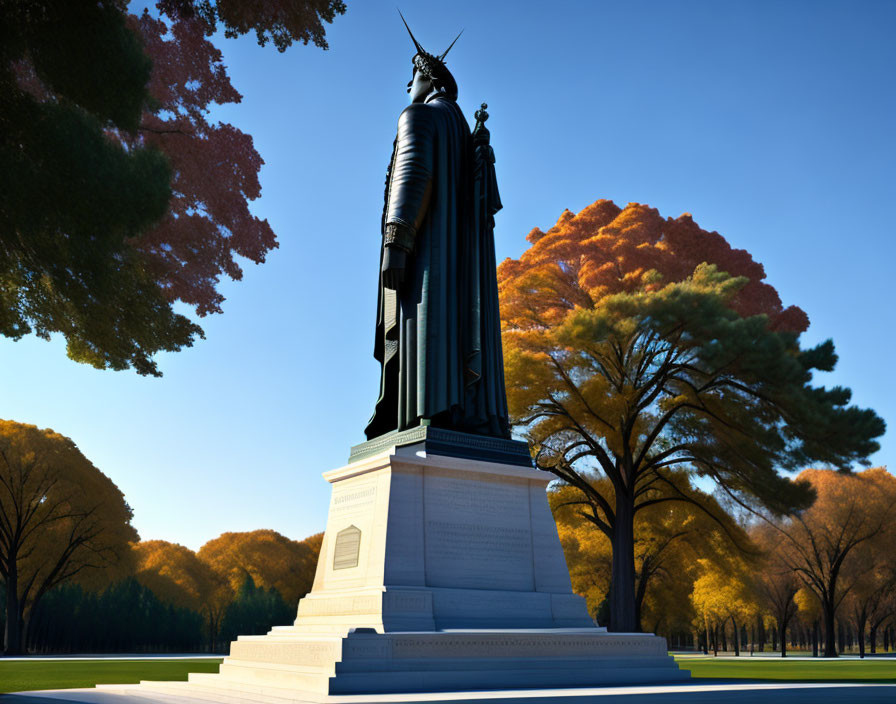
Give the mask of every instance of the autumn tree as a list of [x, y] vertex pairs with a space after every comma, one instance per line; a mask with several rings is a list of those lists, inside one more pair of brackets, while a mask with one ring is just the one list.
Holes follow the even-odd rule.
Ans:
[[216, 571], [189, 548], [162, 540], [137, 542], [133, 547], [136, 558], [135, 576], [139, 583], [151, 590], [162, 602], [201, 613], [204, 619], [209, 649], [215, 652], [221, 618], [228, 605], [233, 599], [233, 590], [226, 576]]
[[896, 626], [896, 560], [893, 556], [892, 550], [887, 546], [886, 558], [882, 559], [880, 564], [875, 566], [874, 575], [867, 585], [861, 585], [859, 598], [864, 598], [866, 602], [865, 610], [868, 615], [870, 650], [871, 654], [876, 654], [879, 630], [889, 624]]
[[[735, 655], [740, 656], [742, 628], [756, 612], [756, 606], [752, 591], [753, 585], [751, 574], [748, 564], [734, 556], [724, 561], [713, 561], [705, 558], [698, 561], [700, 574], [694, 583], [690, 598], [698, 614], [702, 615], [707, 631], [707, 641], [710, 641], [709, 632], [710, 627], [724, 630], [729, 621], [732, 627]], [[717, 638], [712, 639], [717, 644]]]
[[289, 605], [295, 606], [300, 598], [310, 590], [318, 557], [312, 546], [315, 536], [305, 539], [310, 542], [292, 540], [273, 530], [258, 530], [249, 532], [227, 532], [203, 545], [198, 552], [198, 557], [219, 573], [225, 575], [234, 594], [244, 585], [247, 574], [251, 577], [255, 587], [277, 589]]
[[896, 525], [889, 523], [878, 534], [855, 548], [852, 558], [847, 560], [844, 566], [847, 572], [846, 579], [852, 581], [852, 587], [844, 600], [844, 608], [857, 636], [860, 657], [864, 659], [866, 652], [866, 636], [870, 636], [872, 654], [876, 652], [877, 629], [892, 615], [892, 601], [896, 593], [896, 557], [893, 550], [893, 544], [896, 539]]
[[762, 549], [762, 562], [755, 575], [756, 594], [763, 609], [767, 611], [774, 620], [778, 635], [781, 657], [786, 657], [786, 635], [788, 627], [797, 614], [799, 608], [795, 598], [801, 586], [798, 576], [781, 556], [782, 538], [775, 529], [763, 524], [755, 524], [751, 533], [752, 541]]
[[90, 572], [115, 565], [127, 556], [130, 543], [138, 538], [131, 524], [132, 512], [118, 488], [83, 455], [71, 440], [53, 431], [8, 421], [0, 421], [0, 571], [6, 590], [4, 647], [7, 654], [19, 653], [22, 649], [23, 633], [28, 613], [50, 589], [67, 581], [90, 577]]
[[[656, 504], [638, 514], [634, 525], [635, 597], [637, 630], [647, 629], [656, 632], [663, 624], [668, 628], [676, 625], [684, 631], [693, 617], [689, 605], [680, 595], [690, 592], [698, 558], [721, 559], [728, 552], [751, 549], [747, 536], [713, 498], [688, 485], [681, 473], [674, 478], [681, 491], [689, 495], [690, 500]], [[560, 483], [548, 493], [576, 593], [587, 597], [590, 612], [595, 613], [608, 597], [612, 564], [612, 544], [605, 532], [599, 528], [603, 513], [590, 497], [575, 486]], [[591, 479], [594, 490], [612, 496], [608, 478]], [[698, 503], [704, 505], [710, 512], [696, 508]]]
[[876, 550], [859, 550], [860, 556], [853, 568], [859, 573], [853, 587], [843, 601], [858, 640], [860, 658], [864, 658], [866, 653], [866, 634], [870, 633], [871, 653], [875, 654], [877, 629], [890, 616], [891, 600], [896, 589], [896, 573], [891, 556], [892, 550], [892, 543], [888, 541], [886, 554], [877, 554]]
[[822, 612], [825, 634], [824, 657], [837, 657], [835, 625], [836, 616], [845, 598], [874, 566], [873, 562], [860, 560], [863, 550], [872, 541], [891, 531], [896, 515], [896, 478], [883, 468], [874, 468], [852, 475], [829, 470], [807, 470], [799, 474], [796, 480], [810, 483], [818, 497], [811, 507], [768, 523], [783, 537], [777, 555], [816, 597]]
[[[660, 503], [692, 500], [670, 474], [675, 470], [711, 480], [735, 502], [763, 506], [778, 514], [811, 504], [812, 488], [805, 482], [792, 483], [778, 473], [821, 462], [844, 470], [876, 450], [885, 424], [874, 412], [849, 406], [850, 391], [840, 387], [829, 389], [813, 385], [813, 370], [832, 370], [837, 359], [831, 341], [802, 350], [798, 336], [809, 324], [802, 310], [783, 307], [774, 289], [764, 281], [764, 270], [745, 251], [733, 249], [719, 234], [700, 229], [688, 215], [666, 220], [649, 207], [632, 203], [623, 210], [608, 201], [599, 201], [575, 215], [567, 211], [550, 231], [533, 230], [528, 237], [532, 245], [518, 260], [505, 260], [498, 269], [509, 407], [517, 430], [529, 439], [537, 466], [580, 490], [597, 509], [599, 525], [613, 545], [610, 627], [616, 632], [636, 629], [634, 530], [635, 514]], [[607, 491], [595, 490], [594, 477], [608, 478]]]
[[798, 590], [794, 596], [794, 600], [797, 605], [797, 619], [805, 626], [811, 628], [812, 638], [812, 653], [813, 657], [817, 657], [819, 652], [820, 632], [820, 622], [823, 616], [821, 605], [816, 595], [803, 584]]
[[272, 41], [278, 51], [283, 52], [296, 40], [306, 45], [310, 42], [323, 49], [328, 49], [324, 24], [332, 22], [337, 14], [343, 14], [346, 8], [343, 0], [277, 0], [267, 3], [247, 3], [230, 0], [158, 0], [157, 8], [172, 18], [201, 21], [207, 34], [212, 35], [220, 26], [226, 36], [231, 38], [254, 32], [259, 45], [263, 46]]
[[258, 172], [263, 162], [250, 137], [231, 125], [208, 121], [210, 106], [241, 101], [209, 36], [221, 27], [228, 37], [254, 31], [261, 45], [271, 41], [281, 52], [294, 40], [327, 48], [323, 24], [345, 10], [342, 0], [275, 0], [266, 4], [184, 0], [160, 0], [157, 14], [129, 15], [121, 0], [40, 0], [36, 2], [0, 1], [0, 333], [15, 340], [32, 332], [43, 338], [62, 333], [70, 358], [100, 368], [133, 369], [142, 374], [159, 375], [153, 355], [190, 346], [203, 330], [173, 306], [182, 302], [200, 316], [220, 312], [223, 298], [216, 288], [221, 277], [242, 278], [238, 257], [260, 264], [277, 242], [269, 224], [249, 213], [249, 202], [260, 196]]
[[208, 565], [198, 558], [195, 552], [181, 545], [161, 540], [137, 542], [133, 547], [136, 557], [136, 567], [135, 576], [140, 583], [148, 588], [164, 602], [201, 612], [214, 587], [215, 579], [214, 573]]

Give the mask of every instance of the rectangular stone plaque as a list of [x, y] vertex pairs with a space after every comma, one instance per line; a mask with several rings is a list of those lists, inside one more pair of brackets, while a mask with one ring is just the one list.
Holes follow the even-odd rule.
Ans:
[[334, 570], [353, 568], [358, 566], [361, 536], [361, 530], [352, 525], [337, 534], [334, 550], [333, 567]]

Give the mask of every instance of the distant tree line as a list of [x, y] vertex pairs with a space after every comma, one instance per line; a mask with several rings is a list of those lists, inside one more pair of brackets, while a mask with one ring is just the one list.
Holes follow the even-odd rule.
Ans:
[[296, 541], [271, 530], [221, 534], [197, 551], [161, 540], [141, 541], [131, 523], [133, 513], [115, 484], [90, 462], [70, 439], [49, 430], [10, 421], [0, 421], [0, 594], [4, 607], [0, 616], [6, 655], [24, 652], [220, 651], [240, 634], [258, 634], [294, 620], [297, 602], [311, 588], [323, 534]]
[[[666, 635], [671, 648], [688, 648], [711, 652], [778, 651], [784, 657], [790, 648], [828, 658], [848, 651], [862, 656], [896, 650], [896, 555], [892, 548], [896, 535], [896, 478], [881, 467], [854, 473], [842, 473], [831, 470], [806, 470], [795, 479], [810, 484], [816, 499], [808, 509], [777, 517], [744, 511], [704, 494], [698, 505], [711, 507], [715, 517], [726, 516], [721, 526], [698, 506], [696, 489], [693, 503], [676, 502], [644, 510], [635, 523], [636, 587], [639, 629]], [[592, 614], [602, 625], [609, 622], [612, 551], [609, 539], [592, 525], [582, 507], [581, 492], [570, 486], [556, 486], [549, 494], [575, 589], [586, 597]]]
[[295, 617], [296, 605], [287, 603], [277, 588], [256, 586], [251, 576], [247, 575], [239, 590], [225, 608], [213, 643], [206, 613], [186, 607], [167, 603], [132, 576], [113, 584], [98, 594], [77, 585], [63, 585], [48, 593], [31, 615], [25, 643], [26, 650], [33, 653], [116, 652], [193, 652], [226, 650], [227, 644], [241, 635], [264, 634], [273, 626], [289, 624]]
[[[305, 553], [304, 567], [312, 569], [312, 573], [300, 576], [296, 587], [284, 590], [293, 600], [288, 602], [277, 586], [259, 586], [251, 574], [256, 573], [262, 584], [271, 583], [274, 570], [244, 562], [242, 583], [235, 589], [224, 575], [214, 573], [216, 594], [202, 593], [203, 598], [216, 600], [217, 608], [201, 607], [187, 595], [188, 587], [170, 572], [171, 561], [165, 565], [166, 575], [144, 568], [99, 590], [74, 583], [64, 583], [48, 591], [29, 612], [23, 635], [23, 650], [31, 653], [122, 652], [222, 652], [240, 635], [264, 634], [276, 625], [287, 625], [295, 619], [299, 591], [309, 588], [320, 542], [318, 536], [302, 542], [291, 541], [271, 531], [226, 534], [216, 542], [239, 543], [244, 550], [256, 549], [273, 539], [299, 548], [293, 552]], [[179, 552], [187, 548], [153, 540], [154, 552]], [[170, 580], [168, 589], [156, 594], [148, 585], [160, 579]], [[145, 552], [144, 543], [134, 545], [135, 553]], [[236, 567], [240, 554], [238, 548], [232, 565]], [[5, 614], [0, 614], [0, 627], [5, 627]], [[0, 586], [0, 593], [5, 599], [5, 584]]]

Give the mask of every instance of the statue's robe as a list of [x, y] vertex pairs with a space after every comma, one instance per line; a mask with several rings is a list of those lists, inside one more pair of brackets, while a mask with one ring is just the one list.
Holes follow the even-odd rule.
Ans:
[[403, 283], [398, 292], [384, 288], [380, 274], [374, 357], [381, 363], [380, 395], [365, 434], [370, 439], [423, 424], [498, 437], [510, 437], [501, 346], [492, 215], [501, 207], [495, 182], [492, 151], [488, 144], [474, 148], [469, 126], [455, 101], [436, 93], [422, 103], [413, 103], [401, 113], [387, 184], [383, 224], [399, 223], [416, 231]]

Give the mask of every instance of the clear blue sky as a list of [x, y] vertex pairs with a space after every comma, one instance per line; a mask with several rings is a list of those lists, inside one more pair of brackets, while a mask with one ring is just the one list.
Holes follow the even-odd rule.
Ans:
[[[804, 307], [812, 321], [807, 344], [833, 337], [840, 355], [838, 370], [823, 381], [851, 386], [856, 404], [873, 407], [895, 428], [893, 284], [896, 139], [896, 2], [478, 2], [402, 0], [402, 9], [423, 46], [441, 52], [462, 27], [466, 31], [448, 58], [469, 120], [481, 101], [488, 101], [502, 200], [496, 231], [498, 260], [522, 253], [531, 227], [549, 228], [565, 208], [577, 211], [598, 198], [649, 203], [667, 217], [690, 211], [701, 226], [718, 232], [761, 262], [786, 303]], [[272, 528], [296, 539], [324, 529], [330, 489], [319, 473], [342, 465], [361, 435], [377, 392], [378, 368], [371, 357], [383, 179], [414, 53], [392, 1], [347, 0], [348, 12], [328, 28], [329, 52], [297, 45], [282, 55], [249, 39], [217, 41], [243, 103], [218, 110], [218, 117], [251, 134], [266, 163], [260, 174], [264, 191], [252, 210], [270, 221], [281, 243], [265, 265], [248, 268], [243, 282], [224, 284], [224, 314], [204, 320], [207, 339], [189, 350], [161, 357], [162, 380], [93, 369], [67, 360], [62, 341], [1, 341], [0, 417], [51, 427], [67, 436], [126, 493], [142, 538], [177, 541], [195, 549], [221, 532]], [[873, 462], [896, 466], [890, 432]]]

